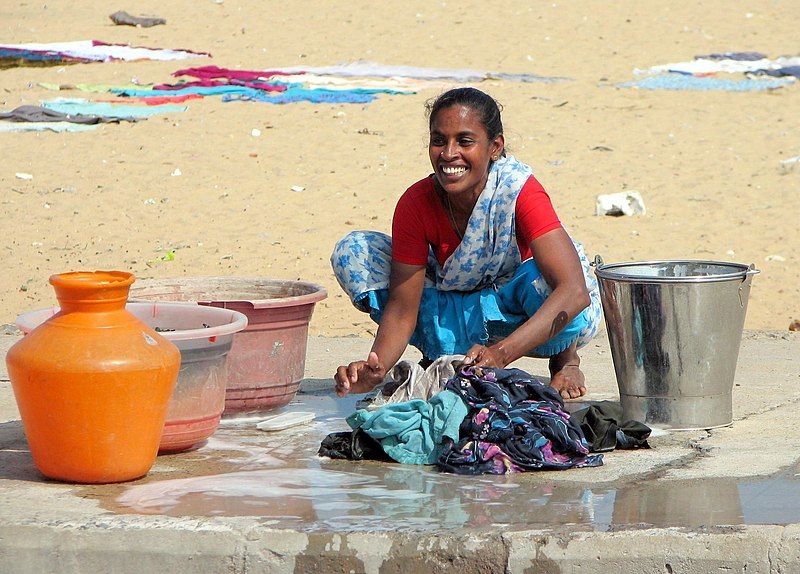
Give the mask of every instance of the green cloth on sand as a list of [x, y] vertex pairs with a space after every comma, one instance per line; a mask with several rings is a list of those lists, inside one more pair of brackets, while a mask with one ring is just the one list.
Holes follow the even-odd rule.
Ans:
[[61, 84], [45, 82], [40, 82], [37, 86], [53, 91], [76, 90], [93, 93], [108, 93], [115, 89], [135, 89], [140, 90], [152, 88], [152, 84], [148, 85], [134, 84], [111, 85], [99, 84], [87, 84], [83, 83], [75, 84]]

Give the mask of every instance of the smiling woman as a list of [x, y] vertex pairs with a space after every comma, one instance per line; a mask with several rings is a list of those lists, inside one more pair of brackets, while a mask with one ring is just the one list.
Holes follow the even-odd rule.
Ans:
[[396, 204], [391, 238], [378, 232], [360, 231], [350, 233], [337, 243], [331, 261], [338, 281], [358, 309], [368, 313], [380, 326], [368, 357], [338, 368], [335, 378], [337, 394], [368, 391], [381, 382], [409, 344], [419, 348], [426, 362], [448, 354], [466, 354], [466, 362], [481, 366], [504, 367], [524, 355], [548, 358], [552, 385], [565, 398], [577, 398], [587, 393], [577, 351], [597, 333], [601, 312], [598, 289], [582, 247], [571, 240], [555, 214], [550, 199], [527, 165], [506, 154], [500, 108], [491, 96], [471, 87], [447, 91], [429, 105], [429, 155], [433, 173], [410, 187]]

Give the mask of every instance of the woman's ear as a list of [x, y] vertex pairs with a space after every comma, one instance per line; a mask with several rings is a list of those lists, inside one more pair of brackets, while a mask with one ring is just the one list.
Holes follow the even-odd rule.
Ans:
[[504, 145], [504, 134], [500, 134], [492, 141], [492, 157], [498, 157], [503, 155]]

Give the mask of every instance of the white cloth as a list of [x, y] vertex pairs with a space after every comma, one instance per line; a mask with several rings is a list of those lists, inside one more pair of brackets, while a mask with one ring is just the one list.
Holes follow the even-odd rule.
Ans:
[[151, 60], [168, 61], [210, 56], [206, 53], [201, 53], [184, 50], [156, 49], [141, 47], [133, 47], [126, 45], [108, 45], [104, 44], [94, 45], [92, 40], [82, 40], [80, 41], [45, 43], [10, 44], [0, 44], [0, 49], [13, 49], [47, 53], [55, 53], [86, 60], [97, 61], [122, 60]]
[[455, 375], [457, 365], [463, 361], [465, 355], [445, 355], [435, 360], [425, 369], [415, 362], [404, 360], [398, 362], [387, 375], [382, 384], [369, 396], [356, 404], [358, 409], [376, 410], [384, 405], [410, 401], [416, 399], [427, 400], [442, 391], [447, 381]]
[[[768, 59], [752, 60], [736, 60], [728, 59], [714, 60], [701, 58], [686, 62], [682, 62], [653, 66], [644, 73], [653, 73], [676, 72], [695, 75], [706, 74], [712, 74], [721, 72], [730, 73], [745, 73], [760, 70], [772, 70], [795, 65], [800, 65], [800, 57], [780, 57], [773, 60]], [[641, 69], [635, 72], [642, 73]]]

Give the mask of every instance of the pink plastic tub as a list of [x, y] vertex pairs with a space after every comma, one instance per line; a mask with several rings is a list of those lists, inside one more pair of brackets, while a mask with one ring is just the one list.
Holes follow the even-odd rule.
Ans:
[[[188, 449], [212, 435], [218, 426], [224, 408], [226, 383], [228, 378], [227, 364], [235, 333], [245, 328], [247, 324], [247, 317], [237, 311], [179, 303], [149, 302], [145, 303], [128, 303], [125, 309], [179, 347], [181, 355], [181, 365], [176, 386], [169, 404], [167, 416], [159, 447], [159, 452], [176, 452]], [[58, 307], [25, 313], [16, 319], [18, 327], [26, 334], [59, 311]]]
[[131, 288], [131, 298], [164, 301], [191, 301], [206, 305], [236, 310], [247, 316], [248, 327], [235, 336], [228, 362], [228, 381], [224, 415], [269, 411], [289, 403], [295, 395], [303, 378], [307, 345], [308, 326], [315, 304], [327, 296], [325, 289], [313, 283], [242, 277], [197, 277], [139, 281]]

